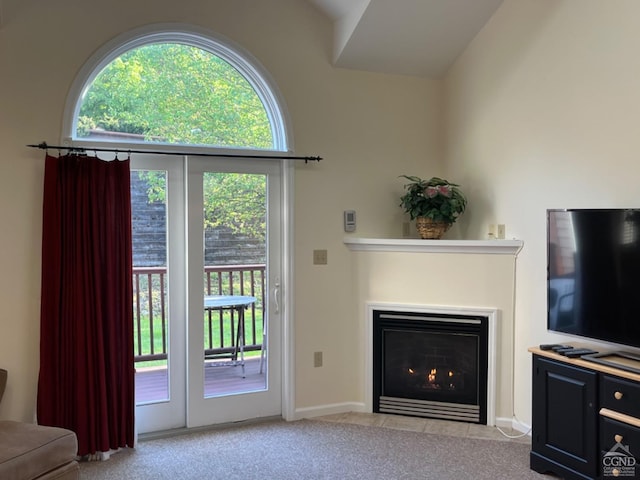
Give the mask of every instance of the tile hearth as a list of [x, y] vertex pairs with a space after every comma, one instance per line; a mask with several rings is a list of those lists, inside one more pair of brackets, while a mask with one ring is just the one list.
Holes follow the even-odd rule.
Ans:
[[377, 427], [453, 436], [480, 439], [486, 439], [526, 443], [532, 442], [530, 436], [511, 428], [500, 428], [477, 424], [405, 416], [374, 413], [366, 413], [351, 412], [317, 417], [308, 419], [331, 422], [354, 424]]

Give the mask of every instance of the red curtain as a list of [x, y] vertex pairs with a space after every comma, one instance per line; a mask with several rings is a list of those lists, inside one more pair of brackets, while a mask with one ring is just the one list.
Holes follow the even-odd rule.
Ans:
[[78, 456], [134, 445], [134, 390], [130, 174], [129, 160], [109, 162], [83, 155], [50, 156], [46, 155], [45, 163], [43, 218], [40, 365], [37, 405], [38, 423], [67, 428], [76, 432], [78, 439]]

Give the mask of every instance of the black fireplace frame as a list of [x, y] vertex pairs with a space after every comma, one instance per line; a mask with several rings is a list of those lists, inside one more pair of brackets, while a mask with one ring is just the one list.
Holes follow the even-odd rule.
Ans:
[[[473, 420], [462, 420], [451, 418], [453, 420], [466, 421], [472, 423], [487, 424], [487, 404], [489, 373], [489, 317], [484, 315], [452, 313], [414, 312], [373, 309], [373, 315], [372, 378], [373, 396], [373, 412], [390, 413], [381, 408], [380, 399], [384, 391], [382, 370], [384, 351], [384, 331], [401, 329], [446, 334], [469, 334], [478, 336], [478, 373], [477, 392], [478, 418]], [[402, 415], [438, 418], [445, 418], [422, 413], [407, 412]]]

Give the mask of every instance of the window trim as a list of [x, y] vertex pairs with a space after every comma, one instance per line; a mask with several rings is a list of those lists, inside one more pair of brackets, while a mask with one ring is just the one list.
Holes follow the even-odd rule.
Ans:
[[258, 149], [177, 144], [128, 142], [117, 141], [119, 147], [141, 149], [162, 146], [163, 150], [172, 151], [232, 153], [261, 151], [272, 152], [293, 152], [292, 130], [283, 98], [267, 70], [246, 50], [230, 40], [208, 30], [185, 24], [170, 23], [164, 24], [149, 25], [121, 34], [105, 44], [88, 59], [77, 74], [67, 96], [63, 120], [62, 136], [61, 140], [63, 145], [85, 146], [114, 145], [114, 140], [85, 140], [75, 136], [78, 116], [84, 95], [102, 69], [128, 51], [146, 45], [156, 43], [179, 43], [199, 48], [219, 57], [235, 68], [251, 85], [263, 104], [270, 123], [274, 149]]

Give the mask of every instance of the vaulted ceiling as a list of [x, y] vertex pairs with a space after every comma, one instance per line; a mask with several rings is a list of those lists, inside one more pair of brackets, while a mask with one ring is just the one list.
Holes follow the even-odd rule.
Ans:
[[[339, 67], [377, 72], [436, 78], [442, 76], [492, 16], [503, 0], [306, 0], [329, 18], [334, 24], [334, 64]], [[0, 29], [22, 5], [43, 0], [0, 0]]]
[[334, 22], [334, 64], [339, 67], [378, 72], [437, 78], [442, 76], [492, 16], [503, 0], [307, 0]]

